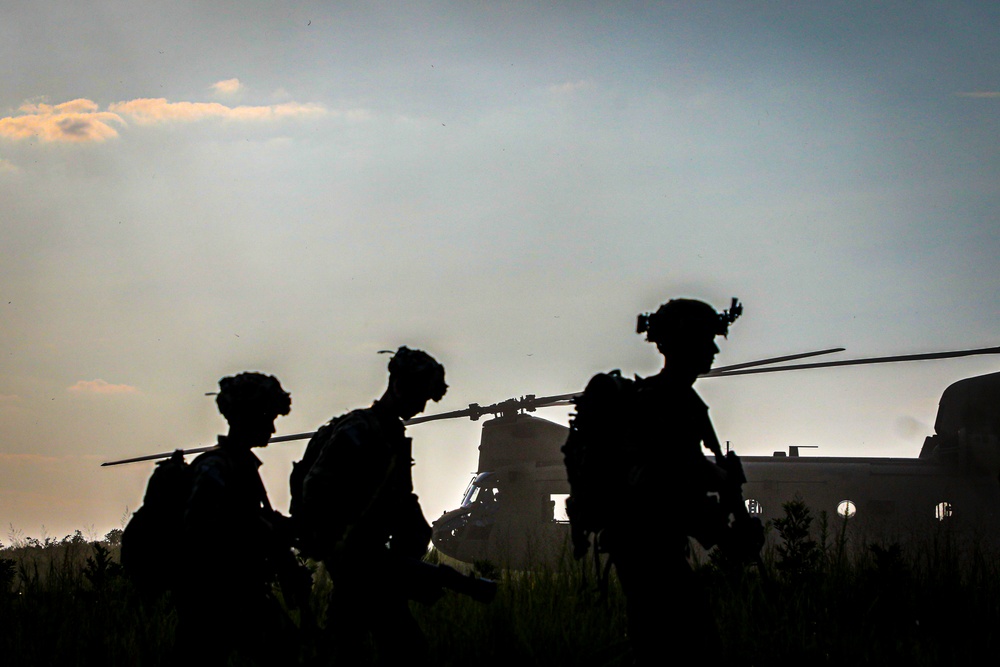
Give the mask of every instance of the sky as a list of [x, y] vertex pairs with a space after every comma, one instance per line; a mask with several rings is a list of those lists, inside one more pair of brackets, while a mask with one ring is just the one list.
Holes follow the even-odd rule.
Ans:
[[[22, 536], [105, 535], [138, 508], [152, 463], [102, 468], [104, 461], [209, 444], [227, 428], [210, 396], [221, 377], [249, 369], [274, 374], [292, 395], [292, 414], [277, 420], [278, 435], [314, 430], [334, 415], [369, 404], [385, 389], [387, 357], [377, 351], [407, 345], [429, 351], [446, 366], [449, 392], [428, 414], [520, 396], [577, 392], [600, 370], [652, 375], [662, 359], [635, 331], [635, 317], [678, 295], [703, 299], [722, 309], [739, 296], [746, 311], [720, 345], [719, 365], [842, 345], [838, 359], [1000, 346], [1000, 221], [1000, 5], [991, 2], [761, 3], [207, 2], [3, 3], [0, 29], [0, 145], [0, 543]], [[696, 387], [709, 405], [719, 436], [744, 456], [813, 444], [821, 455], [916, 456], [932, 427], [941, 391], [959, 378], [1000, 371], [1000, 357], [985, 357], [700, 380]], [[476, 466], [480, 423], [463, 420], [414, 425], [415, 485], [429, 520], [456, 506]], [[306, 446], [304, 441], [262, 449], [263, 475], [274, 506], [287, 511], [289, 468]], [[566, 424], [568, 409], [551, 408], [536, 414]]]

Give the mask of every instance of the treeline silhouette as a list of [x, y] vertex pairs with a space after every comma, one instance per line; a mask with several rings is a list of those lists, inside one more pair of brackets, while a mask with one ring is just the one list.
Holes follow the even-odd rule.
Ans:
[[[721, 631], [721, 655], [728, 665], [872, 665], [877, 664], [962, 665], [996, 656], [1000, 623], [1000, 555], [986, 542], [960, 540], [945, 527], [921, 539], [898, 542], [860, 541], [851, 536], [842, 520], [814, 514], [799, 500], [784, 504], [784, 516], [769, 523], [763, 570], [728, 562], [725, 554], [712, 551], [697, 561], [695, 571], [709, 593], [711, 612]], [[142, 599], [121, 573], [118, 558], [120, 531], [114, 530], [100, 540], [88, 539], [79, 531], [60, 539], [10, 536], [0, 552], [0, 653], [13, 665], [164, 665], [172, 662], [177, 618], [169, 597], [154, 600]], [[431, 607], [414, 603], [414, 614], [429, 639], [432, 659], [439, 665], [627, 665], [629, 658], [622, 596], [613, 572], [606, 591], [601, 589], [592, 561], [574, 561], [568, 552], [561, 565], [514, 571], [497, 564], [454, 565], [500, 581], [499, 594], [492, 605], [481, 605], [461, 595], [449, 595]], [[330, 646], [292, 610], [287, 618], [288, 628], [299, 635], [299, 654], [289, 656], [287, 665], [329, 664]], [[313, 574], [312, 607], [321, 626], [331, 584], [321, 565], [305, 561]], [[433, 562], [445, 559], [433, 550], [426, 557]], [[698, 647], [688, 647], [697, 661]]]

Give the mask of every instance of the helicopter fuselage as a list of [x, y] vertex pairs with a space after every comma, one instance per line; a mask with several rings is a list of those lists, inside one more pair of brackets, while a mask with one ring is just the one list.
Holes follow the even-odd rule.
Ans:
[[[747, 480], [742, 490], [749, 512], [765, 521], [783, 517], [785, 503], [800, 498], [817, 518], [824, 513], [830, 522], [849, 522], [853, 533], [890, 540], [906, 539], [921, 531], [946, 526], [995, 540], [1000, 533], [1000, 447], [996, 433], [968, 433], [960, 419], [958, 432], [944, 432], [927, 438], [919, 458], [840, 457], [800, 456], [797, 448], [767, 456], [741, 457]], [[460, 507], [444, 513], [433, 525], [433, 543], [442, 553], [465, 562], [485, 560], [517, 567], [559, 559], [566, 553], [569, 531], [563, 504], [570, 491], [560, 449], [568, 433], [567, 427], [525, 414], [511, 414], [483, 423], [479, 471], [467, 488]], [[946, 417], [954, 412], [967, 413], [971, 395], [974, 403], [1000, 385], [1000, 372], [962, 381], [943, 395], [939, 415]], [[655, 508], [654, 521], [669, 521], [671, 507]], [[965, 391], [971, 383], [977, 391]]]

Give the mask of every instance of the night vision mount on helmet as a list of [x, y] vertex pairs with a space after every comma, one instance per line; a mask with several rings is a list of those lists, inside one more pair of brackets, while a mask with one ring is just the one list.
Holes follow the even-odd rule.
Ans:
[[648, 342], [657, 343], [701, 337], [727, 336], [729, 326], [739, 318], [743, 311], [743, 305], [734, 296], [729, 309], [718, 314], [710, 305], [698, 300], [681, 298], [670, 300], [653, 313], [639, 314], [637, 321], [636, 333], [641, 334], [645, 333]]

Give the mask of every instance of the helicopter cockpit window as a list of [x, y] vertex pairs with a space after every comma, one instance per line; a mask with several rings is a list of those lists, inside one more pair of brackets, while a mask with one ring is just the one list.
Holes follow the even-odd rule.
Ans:
[[752, 516], [759, 516], [763, 514], [763, 508], [761, 504], [757, 500], [752, 498], [745, 499], [745, 505], [748, 513]]
[[551, 520], [558, 523], [569, 523], [569, 518], [566, 508], [566, 502], [569, 497], [569, 494], [556, 493], [549, 496], [552, 513]]
[[856, 514], [856, 505], [850, 500], [843, 500], [838, 504], [837, 509], [838, 515], [846, 519], [853, 518]]
[[953, 508], [950, 502], [940, 502], [935, 507], [935, 518], [939, 521], [943, 521], [953, 516]]
[[471, 484], [464, 498], [461, 506], [467, 506], [473, 504], [476, 500], [482, 488]]
[[497, 485], [497, 479], [493, 473], [481, 473], [474, 478], [467, 489], [462, 502], [462, 507], [467, 507], [476, 504], [483, 504], [495, 502], [499, 494], [499, 489]]

